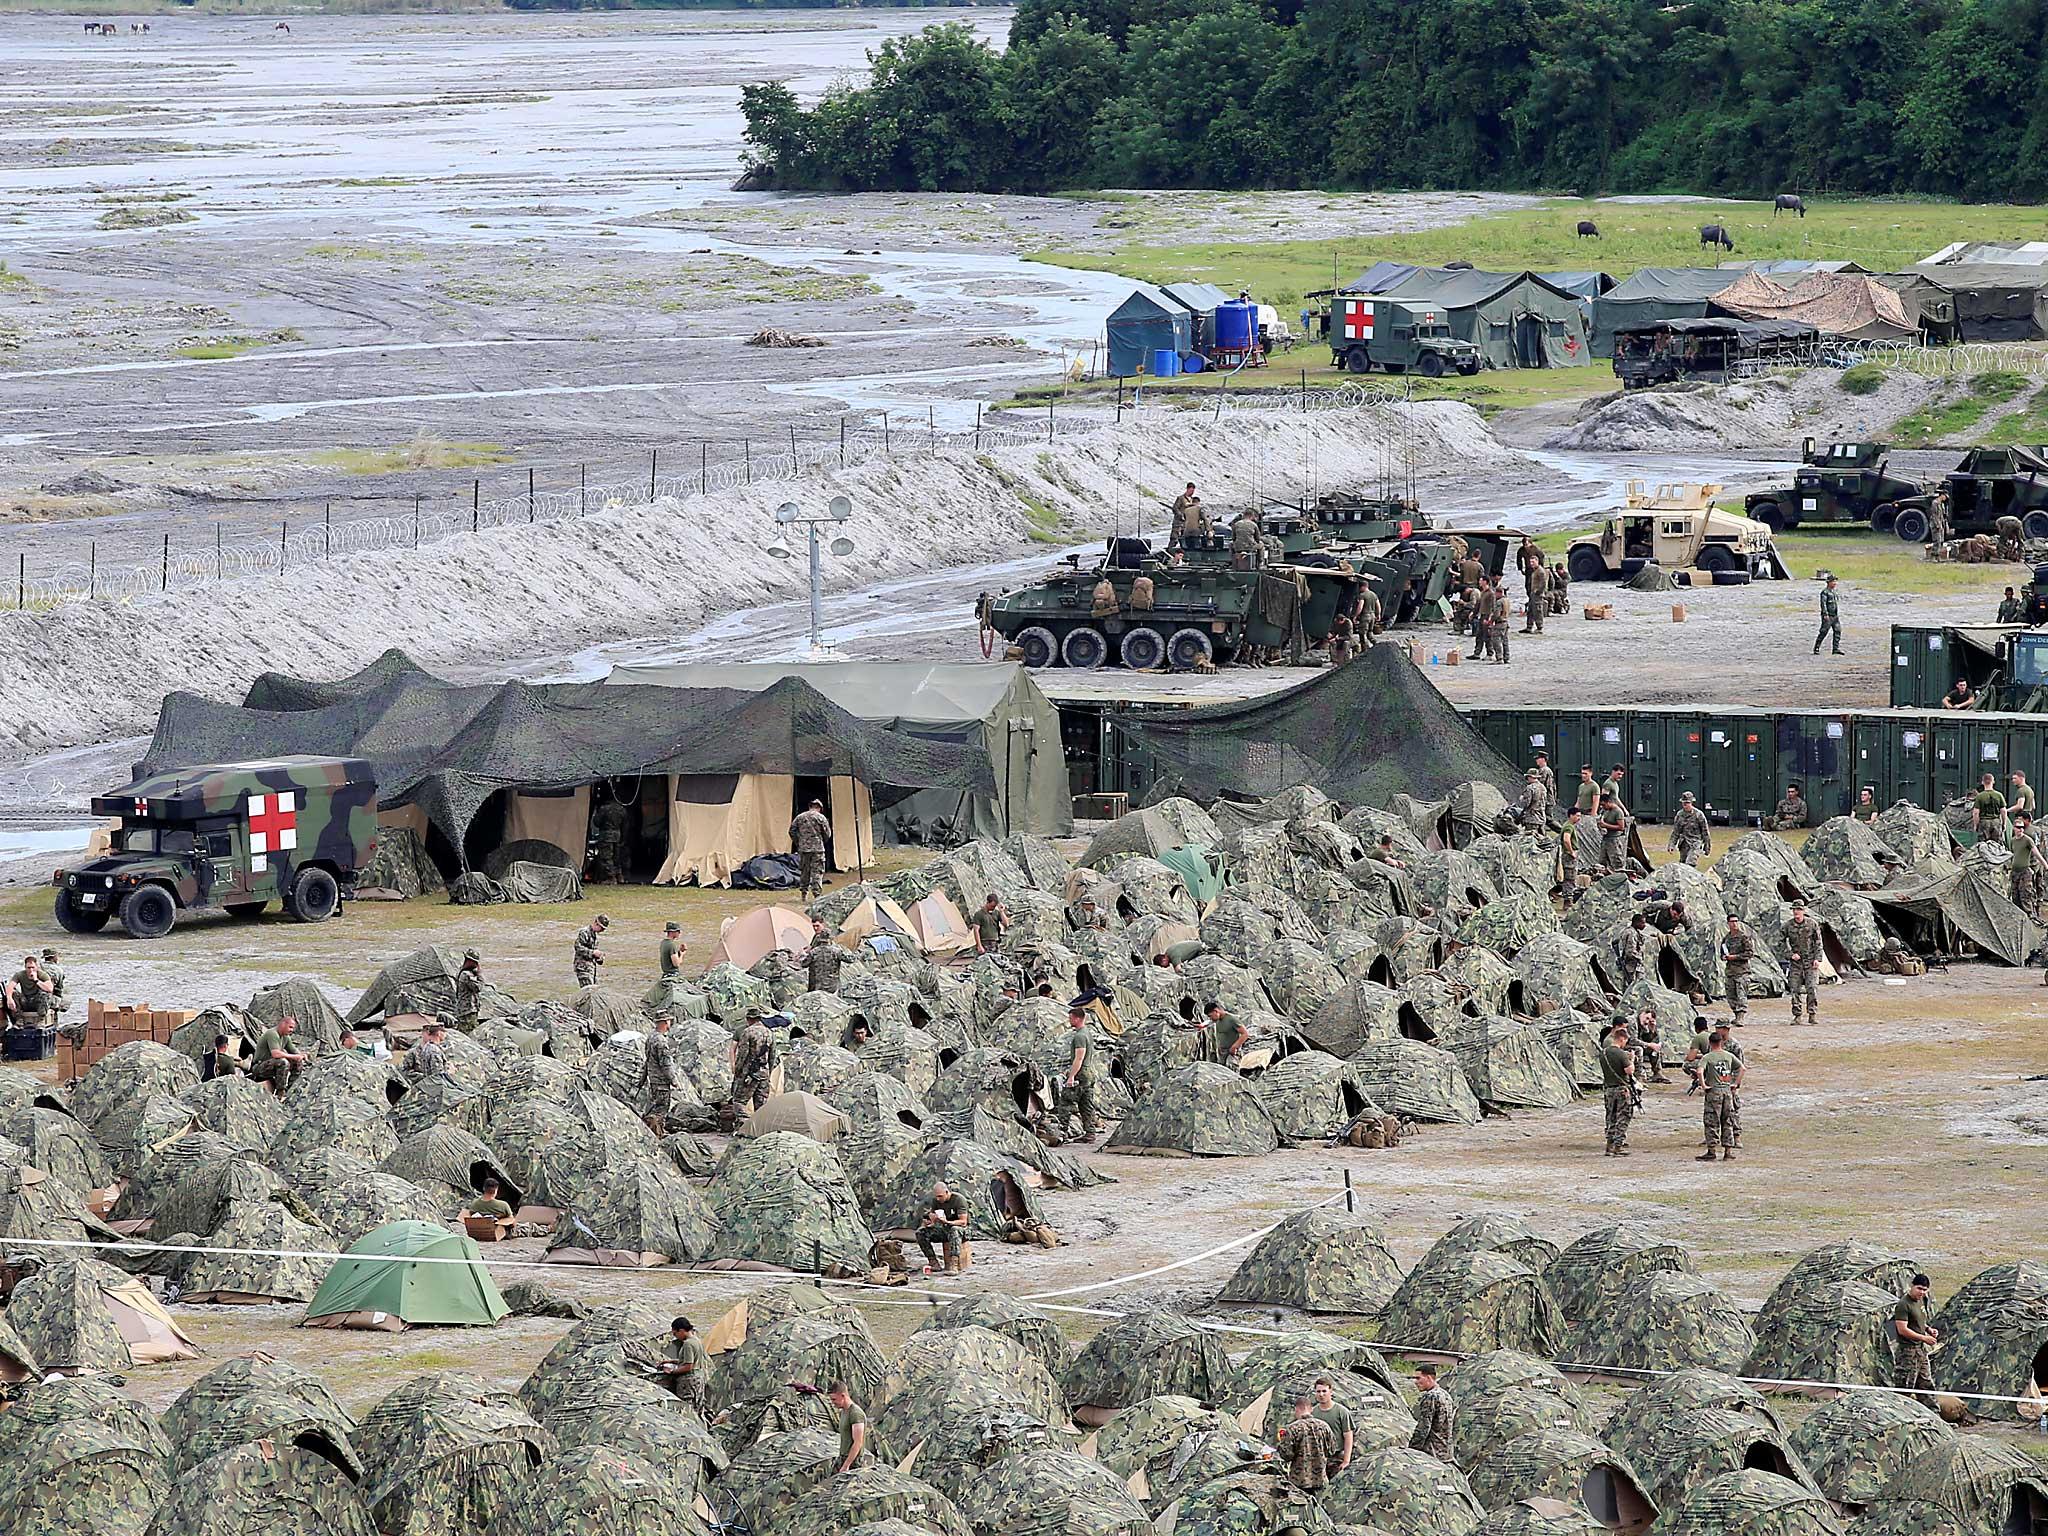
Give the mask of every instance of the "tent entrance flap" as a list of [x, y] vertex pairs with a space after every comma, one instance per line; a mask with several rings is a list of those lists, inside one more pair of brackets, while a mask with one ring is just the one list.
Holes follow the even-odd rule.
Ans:
[[559, 848], [570, 860], [572, 867], [581, 868], [588, 843], [591, 789], [587, 784], [559, 793], [532, 791], [509, 791], [506, 796], [504, 842], [540, 840]]
[[874, 858], [871, 795], [866, 785], [849, 776], [835, 776], [830, 781], [828, 809], [832, 825], [831, 866], [835, 871], [865, 870], [873, 866]]
[[750, 857], [790, 851], [787, 829], [793, 813], [795, 778], [778, 774], [672, 775], [669, 817], [669, 853], [653, 883], [729, 887], [733, 872]]

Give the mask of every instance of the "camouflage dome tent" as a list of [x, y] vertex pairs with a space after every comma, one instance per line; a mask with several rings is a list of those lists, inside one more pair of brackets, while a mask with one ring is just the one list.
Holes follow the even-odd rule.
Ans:
[[[344, 1018], [351, 1027], [398, 1009], [401, 1002], [417, 1013], [453, 1015], [455, 1008], [454, 979], [464, 964], [463, 951], [452, 945], [436, 945], [422, 948], [384, 966]], [[486, 984], [481, 1000], [482, 1017], [516, 1016], [519, 1005], [505, 992]]]
[[1467, 1470], [1514, 1439], [1533, 1432], [1576, 1432], [1591, 1436], [1597, 1427], [1578, 1390], [1552, 1364], [1514, 1350], [1494, 1350], [1465, 1358], [1444, 1373], [1443, 1384], [1460, 1407], [1453, 1424], [1454, 1461]]
[[[1628, 1454], [1646, 1494], [1668, 1516], [1699, 1487], [1724, 1473], [1755, 1469], [1810, 1487], [1809, 1475], [1778, 1430], [1737, 1409], [1709, 1407], [1669, 1413], [1649, 1442], [1639, 1444]], [[1606, 1440], [1618, 1450], [1614, 1426], [1610, 1423]]]
[[1604, 1536], [1612, 1528], [1597, 1521], [1581, 1504], [1539, 1498], [1517, 1501], [1491, 1511], [1476, 1529], [1477, 1536]]
[[506, 1536], [561, 1536], [562, 1532], [587, 1531], [596, 1532], [629, 1531], [636, 1536], [697, 1536], [704, 1526], [693, 1510], [675, 1500], [667, 1476], [637, 1456], [610, 1446], [584, 1446], [556, 1457], [539, 1470], [528, 1496], [512, 1505], [501, 1525]]
[[1251, 1084], [1279, 1133], [1293, 1140], [1312, 1140], [1336, 1136], [1368, 1110], [1377, 1113], [1354, 1066], [1320, 1050], [1298, 1051], [1264, 1069]]
[[[354, 1243], [329, 1271], [303, 1317], [302, 1326], [364, 1328], [396, 1332], [415, 1325], [490, 1326], [509, 1314], [506, 1306], [483, 1263], [476, 1243], [469, 1236], [427, 1221], [401, 1221], [377, 1228]], [[408, 1262], [416, 1257], [444, 1261], [428, 1264]]]
[[16, 1286], [6, 1308], [5, 1321], [42, 1369], [71, 1368], [124, 1372], [138, 1365], [199, 1358], [199, 1353], [145, 1283], [97, 1260], [81, 1257], [48, 1261]]
[[1609, 1448], [1584, 1433], [1567, 1429], [1541, 1429], [1518, 1436], [1493, 1450], [1467, 1471], [1473, 1493], [1489, 1511], [1521, 1499], [1539, 1497], [1582, 1502], [1603, 1524], [1622, 1531], [1641, 1530], [1658, 1512], [1639, 1486], [1631, 1468]]
[[[1936, 1383], [1944, 1390], [1960, 1393], [1983, 1392], [2009, 1397], [2024, 1395], [2030, 1382], [2048, 1389], [2048, 1264], [2026, 1260], [1990, 1267], [1967, 1282], [1939, 1310], [1935, 1319], [1943, 1341]], [[1986, 1400], [1966, 1403], [1982, 1417], [2009, 1420], [2018, 1416], [2015, 1403]]]
[[104, 1125], [123, 1108], [140, 1104], [155, 1094], [173, 1097], [198, 1084], [198, 1069], [190, 1059], [166, 1046], [150, 1041], [131, 1041], [117, 1047], [91, 1066], [71, 1091], [71, 1112], [100, 1138]]
[[1867, 889], [1883, 885], [1906, 861], [1870, 827], [1849, 816], [1836, 816], [1813, 830], [1800, 850], [1800, 859], [1811, 869], [1817, 879]]
[[512, 1509], [529, 1498], [536, 1470], [555, 1448], [555, 1440], [529, 1417], [518, 1399], [457, 1372], [437, 1372], [405, 1381], [362, 1417], [353, 1439], [365, 1470], [359, 1493], [384, 1536], [495, 1536]]
[[1848, 1392], [1820, 1406], [1790, 1434], [1789, 1444], [1811, 1473], [1818, 1487], [1830, 1498], [1853, 1512], [1897, 1497], [1909, 1466], [1954, 1437], [1954, 1431], [1931, 1409], [1911, 1397], [1886, 1393]]
[[1775, 1435], [1783, 1431], [1778, 1419], [1760, 1392], [1730, 1375], [1711, 1370], [1687, 1369], [1656, 1380], [1628, 1394], [1610, 1414], [1600, 1437], [1640, 1469], [1672, 1423], [1704, 1410], [1724, 1410], [1745, 1418]]
[[775, 1536], [834, 1536], [880, 1520], [901, 1520], [907, 1529], [933, 1536], [970, 1536], [970, 1527], [949, 1499], [931, 1484], [887, 1466], [869, 1464], [808, 1492], [778, 1513], [772, 1527]]
[[1277, 1462], [1267, 1461], [1241, 1467], [1203, 1481], [1160, 1511], [1159, 1522], [1181, 1536], [1258, 1536], [1290, 1530], [1316, 1531], [1327, 1527], [1313, 1496], [1293, 1486]]
[[1555, 1305], [1536, 1275], [1500, 1252], [1472, 1251], [1427, 1259], [1410, 1272], [1388, 1304], [1380, 1323], [1380, 1338], [1413, 1354], [1464, 1354], [1508, 1348], [1549, 1359], [1564, 1331]]
[[1297, 1213], [1283, 1221], [1257, 1243], [1218, 1294], [1217, 1301], [1287, 1305], [1311, 1312], [1337, 1313], [1369, 1317], [1378, 1315], [1402, 1281], [1402, 1271], [1380, 1229], [1336, 1208], [1325, 1207]]
[[1625, 1374], [1699, 1367], [1739, 1371], [1756, 1343], [1747, 1320], [1732, 1298], [1704, 1278], [1687, 1273], [1659, 1272], [1640, 1280], [1613, 1311], [1591, 1311], [1571, 1330], [1564, 1352], [1573, 1367], [1611, 1367]]
[[83, 1511], [94, 1536], [143, 1536], [155, 1512], [172, 1488], [160, 1450], [133, 1430], [88, 1417], [37, 1424], [13, 1441], [9, 1455], [0, 1461], [0, 1530], [23, 1533], [66, 1533], [76, 1530]]
[[242, 1536], [246, 1532], [286, 1530], [320, 1536], [378, 1536], [352, 1477], [328, 1458], [295, 1442], [274, 1445], [241, 1442], [181, 1472], [149, 1527], [151, 1536]]
[[713, 1255], [718, 1236], [717, 1223], [703, 1196], [665, 1161], [649, 1158], [607, 1170], [595, 1180], [561, 1218], [551, 1236], [545, 1261], [621, 1267], [645, 1267], [670, 1262], [693, 1263]]
[[1724, 1536], [1733, 1531], [1749, 1536], [1842, 1536], [1844, 1527], [1824, 1496], [1808, 1487], [1766, 1470], [1739, 1470], [1718, 1475], [1693, 1487], [1682, 1500], [1669, 1507], [1652, 1528], [1656, 1536]]
[[1210, 1401], [1222, 1400], [1230, 1383], [1230, 1366], [1218, 1335], [1171, 1313], [1147, 1312], [1126, 1316], [1109, 1324], [1071, 1361], [1062, 1384], [1079, 1422], [1100, 1423], [1106, 1415], [1092, 1410], [1117, 1410], [1154, 1396], [1174, 1394]]
[[1143, 1507], [1126, 1490], [1121, 1479], [1100, 1464], [1063, 1449], [1030, 1449], [1004, 1455], [963, 1489], [960, 1510], [980, 1536], [1148, 1536], [1155, 1528]]
[[1519, 1217], [1498, 1211], [1461, 1219], [1428, 1250], [1422, 1262], [1426, 1265], [1446, 1256], [1478, 1251], [1503, 1253], [1534, 1273], [1541, 1274], [1560, 1253], [1557, 1245], [1540, 1236]]
[[1763, 1380], [1853, 1382], [1885, 1385], [1891, 1382], [1895, 1356], [1892, 1315], [1899, 1293], [1852, 1279], [1806, 1286], [1780, 1302], [1774, 1297], [1756, 1317], [1754, 1347], [1740, 1370], [1744, 1376]]
[[1107, 1150], [1180, 1153], [1198, 1156], [1252, 1156], [1276, 1150], [1279, 1142], [1272, 1120], [1251, 1085], [1232, 1069], [1211, 1063], [1200, 1062], [1176, 1071], [1141, 1096], [1105, 1146]]
[[1907, 1465], [1893, 1492], [1896, 1497], [1933, 1504], [1961, 1517], [1979, 1532], [2013, 1536], [2017, 1533], [2040, 1532], [2048, 1522], [2048, 1478], [2039, 1461], [2013, 1446], [1982, 1435], [1960, 1434], [1930, 1444]]
[[255, 1355], [223, 1361], [186, 1389], [164, 1412], [160, 1424], [170, 1448], [169, 1464], [178, 1474], [233, 1446], [263, 1438], [296, 1443], [337, 1465], [353, 1483], [362, 1473], [362, 1464], [350, 1438], [356, 1425], [322, 1381], [288, 1364]]
[[2003, 857], [1973, 848], [1962, 863], [1916, 881], [1866, 893], [1882, 919], [1918, 951], [1955, 952], [1965, 938], [1984, 959], [2023, 967], [2043, 943], [2043, 929], [2009, 899]]
[[858, 1201], [833, 1150], [794, 1132], [775, 1132], [732, 1144], [720, 1162], [704, 1198], [716, 1229], [709, 1256], [758, 1262], [796, 1270], [815, 1271], [821, 1264], [866, 1273], [873, 1241]]
[[508, 1175], [499, 1156], [474, 1136], [453, 1127], [438, 1125], [404, 1140], [381, 1160], [380, 1170], [407, 1179], [443, 1201], [450, 1212], [478, 1195], [487, 1179], [500, 1184], [500, 1198], [517, 1210], [525, 1203], [525, 1189]]
[[1637, 1226], [1621, 1224], [1589, 1231], [1564, 1249], [1543, 1272], [1544, 1283], [1568, 1326], [1577, 1327], [1597, 1318], [1613, 1318], [1643, 1283], [1659, 1272], [1693, 1273], [1693, 1262], [1684, 1249]]
[[1485, 1512], [1460, 1471], [1420, 1451], [1400, 1446], [1355, 1456], [1350, 1468], [1333, 1479], [1322, 1495], [1325, 1511], [1337, 1520], [1368, 1524], [1390, 1536], [1465, 1536], [1477, 1526]]
[[237, 1202], [209, 1242], [213, 1251], [192, 1254], [183, 1274], [187, 1301], [258, 1304], [275, 1301], [308, 1302], [315, 1294], [335, 1248], [327, 1233], [294, 1217], [282, 1204], [269, 1200], [261, 1203]]
[[1458, 1061], [1475, 1098], [1482, 1104], [1499, 1108], [1562, 1108], [1579, 1099], [1577, 1088], [1555, 1054], [1543, 1030], [1500, 1015], [1464, 1020], [1444, 1037], [1443, 1044]]
[[1481, 1109], [1457, 1057], [1446, 1050], [1414, 1040], [1403, 1039], [1367, 1042], [1351, 1058], [1371, 1100], [1406, 1119], [1426, 1122], [1477, 1125], [1481, 1118]]
[[1070, 1351], [1066, 1335], [1051, 1315], [1038, 1308], [1000, 1292], [989, 1292], [948, 1303], [919, 1327], [919, 1332], [977, 1326], [1013, 1340], [1035, 1356], [1057, 1380], [1062, 1378], [1068, 1364]]
[[1066, 1401], [1057, 1382], [1033, 1353], [1009, 1338], [986, 1329], [970, 1327], [915, 1332], [890, 1362], [882, 1390], [887, 1402], [922, 1395], [925, 1383], [948, 1375], [978, 1376], [1001, 1383], [1007, 1393], [1033, 1416], [1054, 1423], [1066, 1419]]
[[916, 1154], [875, 1201], [868, 1214], [876, 1230], [914, 1231], [932, 1205], [931, 1190], [941, 1179], [969, 1205], [969, 1238], [994, 1239], [1009, 1223], [1026, 1219], [1045, 1220], [1037, 1189], [1043, 1178], [1029, 1167], [973, 1140], [944, 1140]]

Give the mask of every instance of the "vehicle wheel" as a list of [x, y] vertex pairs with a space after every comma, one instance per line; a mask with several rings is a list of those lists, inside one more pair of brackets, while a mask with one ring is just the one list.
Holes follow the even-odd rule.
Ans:
[[297, 873], [285, 898], [285, 909], [292, 918], [301, 922], [319, 922], [333, 916], [338, 908], [340, 897], [338, 884], [333, 875], [320, 867], [305, 867]]
[[1870, 525], [1876, 532], [1890, 531], [1893, 527], [1899, 510], [1896, 504], [1888, 502], [1880, 504], [1872, 510]]
[[1078, 670], [1092, 670], [1101, 666], [1107, 659], [1109, 651], [1108, 642], [1099, 630], [1084, 625], [1070, 632], [1063, 643], [1061, 655], [1066, 666]]
[[1149, 670], [1159, 667], [1165, 658], [1166, 646], [1164, 637], [1155, 629], [1141, 626], [1128, 631], [1122, 639], [1120, 654], [1124, 667], [1136, 670]]
[[1748, 570], [1738, 569], [1724, 569], [1713, 572], [1712, 584], [1718, 586], [1748, 585], [1752, 582], [1752, 574]]
[[1596, 549], [1589, 546], [1581, 546], [1570, 551], [1568, 559], [1568, 575], [1573, 582], [1589, 582], [1605, 579], [1608, 575], [1606, 564]]
[[176, 920], [177, 905], [170, 892], [161, 886], [145, 885], [129, 893], [120, 904], [119, 913], [123, 926], [132, 937], [150, 939], [161, 937], [170, 932]]
[[1785, 527], [1784, 516], [1777, 503], [1768, 501], [1758, 503], [1751, 508], [1747, 514], [1751, 518], [1766, 525], [1775, 535], [1783, 532]]
[[1417, 364], [1417, 371], [1426, 378], [1433, 379], [1441, 378], [1445, 370], [1445, 364], [1440, 354], [1431, 352], [1424, 354]]
[[1902, 540], [1909, 543], [1922, 543], [1927, 540], [1930, 529], [1928, 515], [1918, 507], [1900, 508], [1893, 523], [1893, 532]]
[[1700, 569], [1717, 575], [1722, 572], [1734, 570], [1737, 565], [1737, 559], [1733, 552], [1722, 546], [1710, 545], [1702, 549], [1696, 562]]
[[55, 896], [55, 916], [58, 923], [67, 933], [78, 934], [98, 933], [105, 928], [113, 914], [107, 910], [84, 910], [75, 905], [68, 890], [60, 889]]
[[1204, 663], [1215, 662], [1216, 650], [1209, 634], [1199, 629], [1188, 627], [1175, 632], [1168, 642], [1167, 653], [1170, 664], [1177, 671], [1189, 671]]
[[1027, 668], [1037, 669], [1053, 665], [1058, 656], [1058, 643], [1050, 630], [1042, 626], [1030, 626], [1019, 633], [1014, 642], [1021, 652], [1023, 663]]
[[229, 918], [240, 921], [251, 921], [260, 916], [269, 904], [266, 900], [225, 904], [225, 910]]
[[1347, 371], [1354, 374], [1364, 374], [1370, 372], [1371, 364], [1369, 354], [1365, 348], [1357, 347], [1347, 350], [1344, 356], [1344, 366]]
[[2022, 526], [2023, 537], [2028, 540], [2048, 540], [2048, 511], [2037, 510], [2023, 515]]

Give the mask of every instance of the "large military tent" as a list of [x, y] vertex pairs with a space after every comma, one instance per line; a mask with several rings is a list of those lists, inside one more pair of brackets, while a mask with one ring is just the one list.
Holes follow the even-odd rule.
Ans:
[[1780, 320], [1812, 325], [1821, 335], [1859, 340], [1913, 341], [1918, 337], [1917, 317], [1907, 296], [1867, 275], [1818, 271], [1775, 278], [1754, 270], [1741, 274], [1708, 301], [1708, 315], [1724, 315], [1749, 321]]
[[[872, 794], [875, 834], [883, 843], [908, 840], [908, 833], [942, 819], [952, 824], [959, 838], [1003, 837], [1018, 831], [1047, 836], [1064, 835], [1072, 830], [1071, 799], [1057, 712], [1025, 667], [1016, 664], [837, 662], [822, 664], [649, 664], [614, 668], [610, 683], [758, 694], [794, 679], [868, 727], [953, 750], [989, 770], [985, 786], [966, 793], [960, 785], [900, 782], [885, 773], [863, 779]], [[834, 846], [839, 868], [852, 868], [851, 847]], [[842, 807], [832, 806], [837, 835]]]
[[1456, 337], [1476, 344], [1488, 366], [1499, 368], [1579, 366], [1590, 362], [1586, 318], [1577, 296], [1533, 272], [1491, 272], [1470, 268], [1430, 268], [1382, 260], [1345, 286], [1344, 293], [1380, 296], [1406, 304], [1438, 309]]
[[1352, 662], [1285, 691], [1254, 700], [1151, 713], [1117, 712], [1111, 719], [1136, 767], [1151, 785], [1147, 799], [1180, 793], [1205, 800], [1226, 796], [1263, 799], [1305, 783], [1344, 803], [1384, 804], [1399, 792], [1440, 799], [1472, 779], [1504, 789], [1521, 777], [1442, 696], [1396, 645], [1376, 645]]
[[[764, 776], [791, 780], [791, 796], [823, 796], [831, 780], [857, 781], [871, 791], [944, 790], [962, 805], [974, 797], [1023, 809], [1016, 789], [1026, 748], [1018, 744], [1008, 797], [988, 745], [963, 727], [951, 736], [858, 717], [796, 672], [731, 685], [670, 682], [450, 685], [393, 650], [359, 672], [331, 683], [264, 674], [238, 707], [179, 692], [166, 697], [139, 772], [196, 762], [246, 760], [292, 754], [367, 758], [375, 767], [381, 807], [418, 806], [439, 859], [478, 865], [520, 833], [576, 842], [574, 805], [549, 819], [529, 800], [573, 800], [580, 790], [605, 782], [639, 811], [641, 829], [628, 852], [633, 866], [666, 862], [677, 795], [728, 802], [744, 780]], [[1064, 776], [1056, 723], [1030, 742], [1036, 761]], [[580, 863], [581, 846], [563, 850]], [[765, 830], [782, 835], [788, 820]], [[849, 788], [847, 815], [858, 806]]]
[[1886, 282], [1906, 288], [1906, 298], [1916, 298], [1924, 284], [1946, 297], [1952, 309], [1953, 339], [1965, 342], [2035, 340], [2048, 336], [2048, 269], [2038, 265], [1980, 260], [1915, 265], [1910, 271]]
[[1194, 315], [1189, 307], [1176, 302], [1162, 291], [1141, 284], [1109, 316], [1105, 324], [1109, 375], [1120, 378], [1152, 373], [1155, 352], [1168, 349], [1178, 355], [1194, 349]]
[[1670, 320], [1704, 318], [1711, 298], [1731, 285], [1743, 268], [1673, 267], [1640, 269], [1595, 300], [1590, 350], [1597, 357], [1613, 357], [1615, 331]]
[[398, 1221], [378, 1228], [360, 1239], [334, 1264], [307, 1309], [302, 1326], [368, 1328], [392, 1331], [423, 1325], [488, 1326], [509, 1314], [472, 1238], [425, 1221]]

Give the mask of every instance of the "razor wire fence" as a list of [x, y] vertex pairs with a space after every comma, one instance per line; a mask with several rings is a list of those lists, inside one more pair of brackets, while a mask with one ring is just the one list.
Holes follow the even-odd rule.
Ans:
[[1827, 338], [1775, 353], [1768, 357], [1744, 360], [1730, 371], [1736, 377], [1755, 377], [1774, 372], [1808, 368], [1848, 369], [1865, 365], [1888, 371], [1908, 372], [1934, 377], [1969, 377], [1995, 373], [2008, 373], [2032, 379], [2048, 378], [2048, 349], [2037, 343], [1961, 342], [1943, 346], [1895, 340], [1854, 340]]

